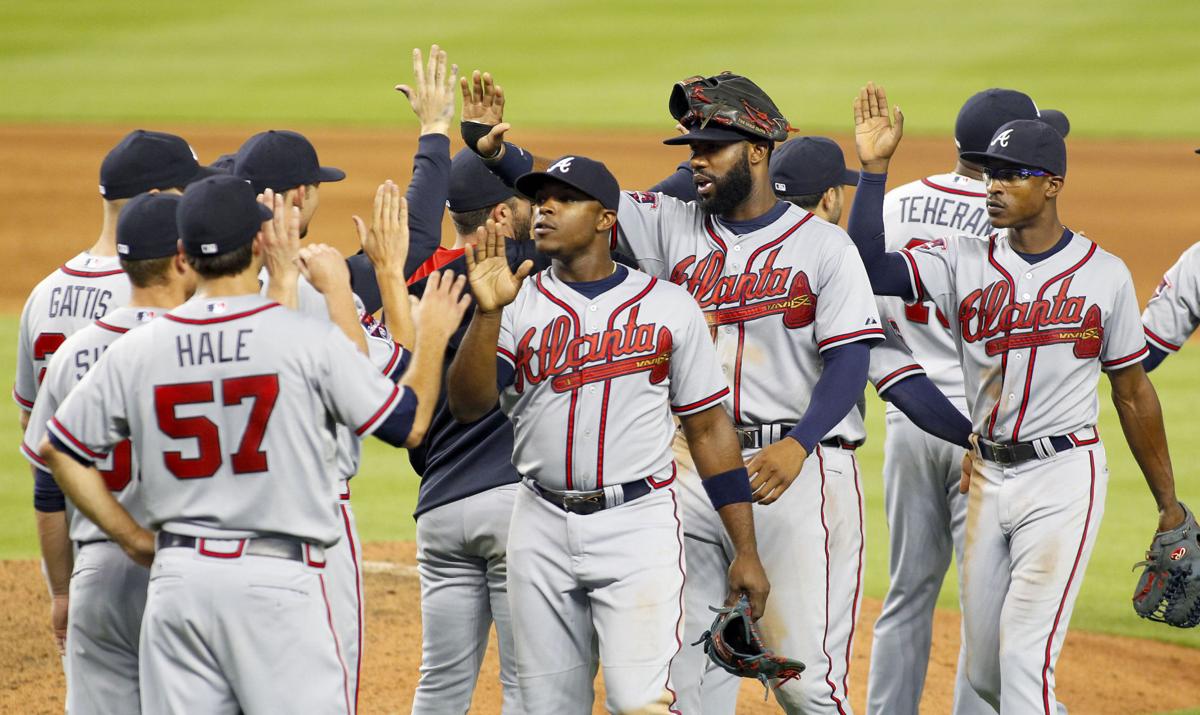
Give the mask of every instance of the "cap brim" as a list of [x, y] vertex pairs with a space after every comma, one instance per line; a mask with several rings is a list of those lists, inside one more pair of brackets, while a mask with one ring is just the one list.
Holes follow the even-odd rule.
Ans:
[[748, 135], [738, 131], [720, 126], [710, 124], [703, 127], [696, 127], [689, 130], [687, 134], [676, 136], [662, 141], [664, 145], [685, 145], [694, 142], [726, 142], [755, 141]]
[[1000, 154], [985, 152], [967, 152], [960, 155], [960, 159], [988, 168], [999, 164], [1003, 164], [1047, 171], [1050, 171], [1044, 167], [1016, 161], [1011, 157]]
[[346, 176], [345, 172], [339, 169], [332, 167], [320, 166], [318, 174], [318, 180], [321, 182], [334, 182], [343, 180]]
[[852, 186], [858, 186], [861, 174], [857, 171], [853, 171], [845, 167], [842, 181], [843, 185]]
[[256, 203], [259, 214], [260, 221], [264, 222], [273, 218], [274, 214], [272, 209], [261, 203]]
[[1064, 138], [1069, 134], [1070, 128], [1070, 124], [1069, 120], [1065, 114], [1059, 110], [1047, 109], [1039, 111], [1039, 119], [1052, 127]]
[[198, 167], [197, 173], [187, 180], [187, 185], [212, 176], [228, 174], [229, 172], [221, 169], [202, 165]]
[[[604, 201], [594, 195], [586, 189], [560, 175], [543, 172], [530, 172], [519, 177], [513, 184], [518, 193], [531, 201], [535, 199], [538, 189], [548, 182], [556, 182], [574, 188], [604, 206]], [[617, 210], [617, 206], [605, 206], [606, 209]]]

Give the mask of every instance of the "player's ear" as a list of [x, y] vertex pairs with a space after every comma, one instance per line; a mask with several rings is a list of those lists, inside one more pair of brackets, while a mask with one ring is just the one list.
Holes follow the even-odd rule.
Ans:
[[489, 217], [490, 218], [497, 223], [507, 223], [512, 215], [512, 211], [507, 202], [500, 202], [491, 210]]
[[610, 231], [617, 221], [617, 212], [610, 209], [603, 209], [597, 222], [596, 227], [597, 232], [605, 232]]
[[1050, 176], [1046, 182], [1045, 197], [1048, 199], [1056, 198], [1061, 192], [1064, 185], [1064, 181], [1063, 177], [1055, 176]]
[[771, 152], [771, 145], [766, 142], [753, 142], [747, 144], [747, 158], [750, 164], [755, 165], [761, 164], [766, 165], [769, 159]]

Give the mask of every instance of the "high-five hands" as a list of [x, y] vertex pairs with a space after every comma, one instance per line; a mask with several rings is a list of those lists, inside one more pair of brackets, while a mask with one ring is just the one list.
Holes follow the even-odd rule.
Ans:
[[[459, 82], [463, 101], [462, 114], [462, 121], [490, 127], [487, 133], [472, 146], [476, 152], [485, 159], [501, 159], [504, 147], [504, 135], [512, 126], [503, 121], [504, 95], [502, 87], [494, 82], [490, 73], [475, 70], [470, 78], [464, 77]], [[472, 147], [471, 140], [466, 143]], [[468, 138], [464, 130], [464, 139]]]
[[470, 287], [479, 311], [483, 313], [495, 313], [514, 301], [522, 283], [532, 270], [534, 262], [527, 260], [520, 265], [515, 273], [511, 270], [506, 256], [505, 237], [498, 235], [496, 222], [490, 219], [477, 233], [478, 241], [465, 247], [465, 251]]
[[420, 49], [414, 48], [412, 54], [415, 87], [400, 83], [394, 87], [406, 96], [421, 125], [421, 135], [434, 134], [448, 135], [454, 117], [455, 87], [458, 83], [458, 65], [451, 65], [447, 72], [447, 53], [434, 44], [430, 49], [428, 62], [424, 62]]
[[369, 229], [362, 218], [356, 215], [352, 217], [364, 252], [378, 272], [385, 270], [396, 270], [401, 277], [408, 252], [409, 244], [408, 216], [407, 201], [400, 191], [400, 187], [390, 179], [377, 188], [373, 209], [372, 222]]
[[903, 134], [904, 115], [897, 105], [890, 115], [885, 89], [870, 82], [861, 89], [853, 104], [855, 124], [855, 142], [858, 155], [864, 170], [873, 173], [886, 173], [889, 162], [897, 147]]

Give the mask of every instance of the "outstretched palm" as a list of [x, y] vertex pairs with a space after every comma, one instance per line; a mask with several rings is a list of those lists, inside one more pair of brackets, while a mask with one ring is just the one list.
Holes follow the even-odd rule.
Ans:
[[903, 134], [904, 116], [898, 107], [894, 107], [894, 114], [890, 114], [885, 89], [868, 82], [860, 91], [854, 102], [855, 136], [856, 149], [862, 164], [866, 165], [876, 162], [887, 162], [895, 152]]
[[480, 231], [484, 234], [481, 241], [474, 245], [468, 245], [465, 250], [470, 287], [479, 311], [486, 313], [496, 312], [515, 300], [521, 285], [532, 269], [532, 261], [525, 261], [514, 274], [509, 265], [506, 254], [504, 237], [498, 235], [496, 223], [490, 219]]

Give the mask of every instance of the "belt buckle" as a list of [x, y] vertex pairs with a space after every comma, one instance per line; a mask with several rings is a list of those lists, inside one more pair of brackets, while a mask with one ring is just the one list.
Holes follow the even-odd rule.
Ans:
[[1012, 464], [1015, 460], [1015, 449], [1012, 445], [1002, 444], [992, 444], [991, 447], [994, 461], [1001, 464]]
[[752, 449], [756, 447], [755, 440], [754, 438], [758, 430], [751, 430], [739, 427], [735, 427], [735, 431], [738, 436], [740, 447], [744, 449]]
[[582, 514], [586, 515], [598, 511], [604, 507], [604, 496], [603, 491], [591, 494], [576, 494], [564, 493], [562, 496], [562, 502], [565, 509], [572, 513]]

